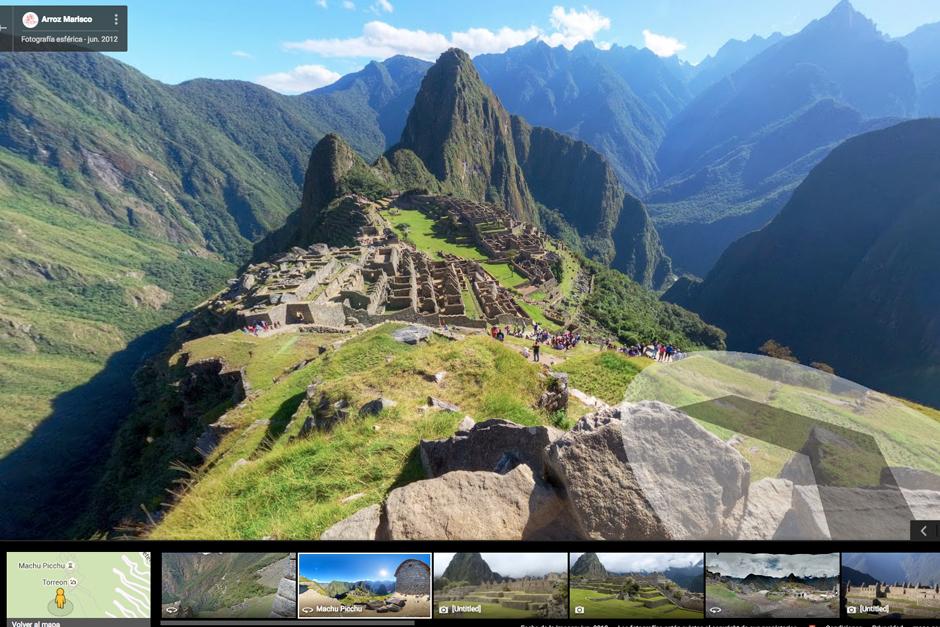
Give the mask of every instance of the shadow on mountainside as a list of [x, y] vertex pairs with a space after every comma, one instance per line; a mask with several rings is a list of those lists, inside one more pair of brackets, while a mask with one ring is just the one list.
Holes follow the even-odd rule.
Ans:
[[134, 339], [122, 350], [111, 355], [102, 369], [87, 382], [57, 396], [53, 401], [51, 414], [40, 423], [23, 443], [0, 461], [0, 539], [68, 539], [73, 525], [88, 505], [91, 490], [98, 479], [120, 424], [133, 408], [135, 393], [133, 374], [144, 361], [164, 348], [179, 320], [152, 330]]

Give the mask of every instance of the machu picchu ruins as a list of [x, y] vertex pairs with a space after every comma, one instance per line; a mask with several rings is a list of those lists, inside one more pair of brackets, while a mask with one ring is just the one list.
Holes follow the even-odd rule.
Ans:
[[[546, 237], [534, 226], [512, 219], [494, 205], [441, 196], [408, 193], [375, 203], [354, 194], [342, 200], [355, 205], [361, 220], [353, 246], [332, 247], [321, 243], [304, 248], [295, 247], [264, 262], [251, 264], [209, 308], [224, 320], [227, 328], [260, 326], [274, 328], [295, 323], [327, 328], [341, 328], [397, 320], [481, 328], [489, 324], [526, 324], [532, 322], [519, 301], [525, 290], [538, 289], [544, 292], [557, 291], [559, 256], [546, 248]], [[447, 232], [467, 236], [488, 258], [488, 263], [505, 263], [526, 280], [516, 295], [504, 286], [480, 262], [445, 253], [433, 258], [398, 236], [390, 222], [398, 208], [417, 208], [446, 226]]]

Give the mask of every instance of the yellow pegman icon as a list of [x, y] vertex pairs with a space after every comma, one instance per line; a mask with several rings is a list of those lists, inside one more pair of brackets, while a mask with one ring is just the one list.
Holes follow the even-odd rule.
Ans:
[[57, 588], [56, 593], [55, 600], [57, 608], [62, 609], [64, 608], [66, 602], [64, 590], [63, 588]]

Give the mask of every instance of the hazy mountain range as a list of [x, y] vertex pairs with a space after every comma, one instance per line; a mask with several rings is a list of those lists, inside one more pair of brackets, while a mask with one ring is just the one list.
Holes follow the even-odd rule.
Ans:
[[771, 337], [789, 346], [804, 363], [816, 361], [831, 364], [840, 375], [880, 389], [932, 404], [940, 403], [940, 388], [936, 385], [940, 352], [940, 253], [934, 239], [940, 228], [940, 120], [922, 118], [847, 140], [815, 167], [771, 224], [734, 242], [700, 285], [679, 281], [664, 297], [695, 311], [728, 332], [728, 347], [752, 352]]
[[[889, 584], [902, 583], [929, 585], [933, 586], [940, 583], [940, 554], [926, 552], [920, 553], [873, 553], [843, 553], [843, 577], [857, 584], [872, 583], [876, 581]], [[846, 577], [846, 567], [861, 574], [853, 579]]]

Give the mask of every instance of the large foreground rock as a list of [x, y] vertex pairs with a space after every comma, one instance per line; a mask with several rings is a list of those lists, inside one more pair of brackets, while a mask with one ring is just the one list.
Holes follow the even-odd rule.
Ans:
[[392, 491], [388, 496], [385, 507], [387, 540], [511, 540], [525, 539], [528, 532], [542, 527], [558, 515], [563, 504], [553, 489], [535, 480], [529, 467], [523, 463], [507, 473], [454, 471], [433, 479], [418, 481]]
[[359, 511], [325, 530], [320, 536], [320, 540], [374, 540], [378, 538], [382, 512], [380, 505], [374, 504]]
[[732, 537], [739, 524], [750, 475], [749, 464], [735, 449], [705, 430], [687, 415], [659, 402], [646, 401], [611, 407], [583, 417], [570, 432], [557, 440], [548, 448], [547, 469], [550, 478], [565, 488], [570, 509], [584, 536], [593, 539], [694, 539]]
[[736, 535], [737, 539], [746, 540], [769, 540], [774, 539], [785, 516], [791, 508], [793, 493], [793, 484], [790, 480], [775, 478], [764, 478], [750, 485], [748, 493], [743, 517]]
[[524, 426], [501, 419], [492, 419], [472, 425], [467, 431], [460, 431], [450, 438], [439, 440], [422, 440], [420, 444], [420, 456], [422, 464], [428, 477], [437, 477], [456, 470], [475, 471], [495, 471], [502, 468], [511, 468], [520, 463], [528, 465], [536, 478], [542, 477], [546, 447], [564, 434], [560, 429], [544, 426]]

